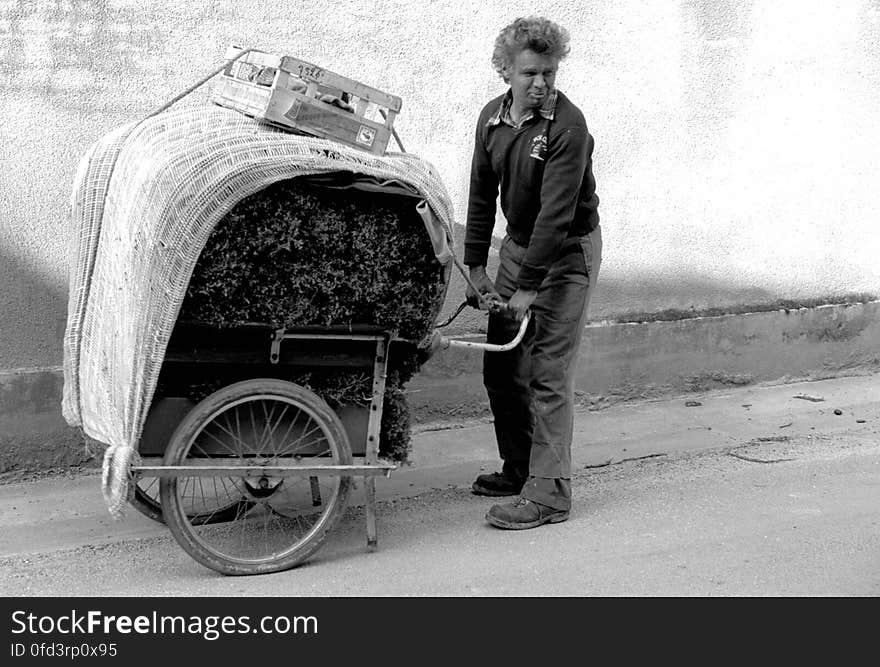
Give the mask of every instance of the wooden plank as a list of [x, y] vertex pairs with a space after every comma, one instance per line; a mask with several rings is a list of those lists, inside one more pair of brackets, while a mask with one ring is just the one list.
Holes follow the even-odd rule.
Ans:
[[[382, 463], [367, 465], [285, 465], [263, 466], [245, 464], [225, 465], [207, 463], [195, 465], [145, 465], [131, 466], [130, 470], [146, 477], [195, 477], [228, 476], [267, 476], [274, 477], [299, 476], [347, 476], [351, 475], [369, 477], [380, 476], [390, 477], [390, 472], [396, 468], [394, 464]], [[206, 459], [206, 461], [221, 461], [225, 459]]]
[[376, 507], [375, 480], [373, 476], [365, 478], [364, 483], [366, 518], [367, 549], [374, 552], [378, 547], [377, 516]]
[[[235, 62], [243, 62], [265, 67], [273, 67], [280, 68], [282, 64], [282, 57], [271, 53], [259, 51], [252, 51]], [[228, 60], [235, 57], [236, 53], [228, 49], [226, 56]], [[245, 49], [240, 49], [239, 52]]]
[[325, 138], [338, 141], [379, 154], [384, 153], [391, 136], [389, 130], [383, 125], [343, 110], [333, 105], [319, 101], [299, 92], [276, 88], [264, 115], [266, 120], [285, 126], [295, 128]]
[[271, 88], [258, 86], [223, 75], [221, 75], [221, 82], [213, 91], [212, 100], [219, 105], [235, 109], [253, 116], [262, 117], [271, 100], [273, 94]]
[[391, 131], [394, 121], [396, 117], [397, 113], [393, 111], [388, 111], [384, 116], [384, 121], [385, 127]]
[[[136, 469], [141, 470], [147, 467], [154, 467], [158, 466], [163, 467], [164, 456], [150, 455], [140, 457], [140, 464], [132, 466], [132, 470]], [[226, 465], [239, 465], [243, 459], [241, 457], [223, 458], [219, 457], [207, 459], [208, 460]], [[355, 465], [367, 465], [366, 460], [366, 456], [362, 454], [354, 454], [352, 457]], [[385, 467], [396, 469], [398, 466], [385, 460], [380, 460], [379, 464]], [[323, 457], [327, 459], [325, 463], [315, 465], [321, 465], [322, 469], [334, 465], [329, 462], [329, 457]], [[256, 459], [252, 457], [245, 460], [253, 461], [256, 460], [277, 460], [278, 456], [273, 459]], [[311, 457], [311, 461], [316, 460], [315, 457]]]
[[[302, 368], [336, 368], [350, 370], [370, 370], [372, 363], [372, 357], [368, 351], [352, 350], [331, 350], [325, 346], [310, 348], [281, 345], [279, 359], [272, 362], [268, 348], [253, 351], [216, 348], [201, 348], [189, 350], [170, 350], [166, 352], [165, 361], [171, 371], [178, 370], [183, 373], [196, 372], [200, 369], [213, 369], [220, 370], [231, 365], [244, 368], [253, 367], [253, 372], [257, 373], [282, 366]], [[177, 368], [170, 368], [171, 363]]]
[[396, 112], [400, 111], [402, 104], [401, 98], [341, 75], [335, 73], [303, 60], [290, 56], [283, 56], [281, 60], [280, 68], [297, 76], [306, 81], [312, 81], [320, 84], [332, 86], [353, 94], [358, 97], [363, 98]]

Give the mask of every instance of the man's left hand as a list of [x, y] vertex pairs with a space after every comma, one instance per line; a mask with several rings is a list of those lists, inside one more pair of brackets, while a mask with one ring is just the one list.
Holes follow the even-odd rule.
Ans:
[[508, 303], [508, 308], [512, 313], [517, 321], [521, 321], [534, 302], [537, 296], [537, 291], [518, 289], [511, 298]]

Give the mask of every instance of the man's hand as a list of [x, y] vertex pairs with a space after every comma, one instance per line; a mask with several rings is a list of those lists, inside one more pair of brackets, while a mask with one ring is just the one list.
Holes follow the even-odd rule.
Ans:
[[525, 315], [526, 311], [532, 306], [537, 296], [537, 291], [518, 289], [508, 303], [508, 308], [514, 316], [517, 321], [521, 321]]
[[[500, 297], [495, 289], [494, 284], [488, 276], [486, 272], [485, 266], [471, 266], [469, 273], [470, 279], [481, 295], [491, 300], [499, 300]], [[479, 308], [480, 302], [476, 292], [468, 285], [465, 295], [468, 305], [474, 308]]]

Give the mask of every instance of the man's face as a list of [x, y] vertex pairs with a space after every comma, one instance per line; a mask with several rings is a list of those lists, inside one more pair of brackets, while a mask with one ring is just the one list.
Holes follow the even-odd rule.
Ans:
[[506, 72], [512, 91], [514, 105], [521, 111], [538, 108], [542, 106], [555, 85], [555, 78], [559, 62], [559, 58], [544, 54], [539, 54], [527, 49], [517, 53]]

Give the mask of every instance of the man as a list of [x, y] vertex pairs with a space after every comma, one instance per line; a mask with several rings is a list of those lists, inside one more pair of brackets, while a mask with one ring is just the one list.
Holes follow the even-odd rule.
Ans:
[[[479, 293], [508, 300], [513, 317], [495, 313], [489, 315], [487, 342], [500, 343], [512, 340], [524, 314], [530, 309], [533, 316], [522, 343], [512, 351], [484, 353], [484, 383], [489, 397], [502, 467], [502, 471], [478, 476], [472, 487], [475, 494], [490, 496], [519, 496], [515, 503], [493, 505], [486, 517], [491, 525], [507, 529], [524, 529], [567, 520], [571, 506], [571, 454], [574, 368], [589, 298], [601, 260], [601, 238], [592, 165], [593, 140], [580, 110], [554, 85], [559, 62], [569, 53], [569, 33], [551, 21], [540, 17], [521, 18], [502, 29], [496, 40], [492, 62], [510, 89], [484, 106], [477, 123], [471, 174], [464, 261]], [[507, 226], [494, 283], [487, 275], [486, 266], [499, 195]], [[478, 296], [469, 286], [467, 298], [474, 304]]]

